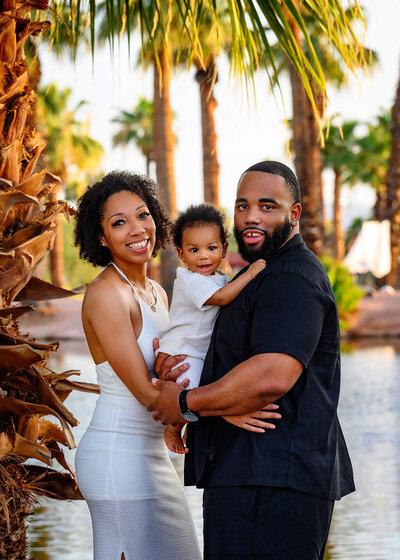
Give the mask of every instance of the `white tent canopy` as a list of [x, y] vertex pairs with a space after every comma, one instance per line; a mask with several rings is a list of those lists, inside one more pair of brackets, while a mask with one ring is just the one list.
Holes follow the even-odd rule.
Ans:
[[380, 278], [384, 277], [390, 272], [391, 266], [390, 229], [390, 223], [388, 219], [381, 222], [377, 221], [367, 221], [363, 223], [361, 230], [344, 260], [350, 272], [362, 274], [371, 271], [375, 277]]

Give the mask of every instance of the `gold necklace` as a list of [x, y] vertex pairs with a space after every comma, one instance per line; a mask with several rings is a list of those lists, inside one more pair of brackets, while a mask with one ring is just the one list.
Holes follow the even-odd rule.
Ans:
[[[150, 287], [150, 290], [146, 289], [145, 291], [141, 290], [139, 290], [136, 286], [136, 290], [140, 296], [143, 301], [152, 309], [152, 311], [156, 312], [157, 296], [154, 287], [150, 281], [146, 278], [146, 280]], [[149, 297], [149, 292], [151, 295], [151, 297]]]
[[[153, 285], [147, 277], [145, 282], [150, 285], [150, 290], [152, 294], [151, 298], [148, 297], [148, 290], [143, 291], [137, 287], [135, 288], [131, 282], [119, 267], [113, 262], [110, 262], [118, 272], [129, 284], [140, 299], [150, 307], [153, 312], [156, 312], [157, 299], [157, 295], [155, 289]], [[146, 297], [143, 295], [146, 294]]]

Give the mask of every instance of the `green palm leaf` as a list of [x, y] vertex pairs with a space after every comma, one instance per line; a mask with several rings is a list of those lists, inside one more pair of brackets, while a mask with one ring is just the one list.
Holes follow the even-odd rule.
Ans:
[[[230, 64], [232, 73], [239, 79], [243, 76], [246, 84], [252, 79], [256, 70], [261, 66], [272, 69], [271, 84], [276, 80], [276, 70], [271, 43], [271, 35], [275, 37], [284, 52], [296, 69], [315, 109], [311, 82], [317, 84], [322, 91], [326, 92], [324, 75], [303, 16], [303, 12], [312, 16], [318, 23], [322, 32], [337, 51], [352, 73], [365, 64], [363, 48], [354, 31], [349, 13], [357, 14], [359, 20], [363, 21], [362, 12], [357, 0], [351, 0], [346, 10], [341, 0], [267, 0], [103, 0], [107, 21], [108, 38], [112, 49], [115, 35], [122, 30], [126, 29], [129, 45], [133, 27], [130, 15], [133, 11], [137, 17], [137, 26], [140, 30], [142, 45], [149, 41], [157, 61], [157, 44], [167, 48], [171, 33], [178, 29], [171, 30], [173, 3], [177, 8], [173, 13], [179, 15], [180, 35], [190, 46], [189, 60], [204, 60], [204, 55], [200, 37], [200, 29], [203, 10], [211, 14], [217, 37], [221, 36], [220, 12], [225, 10], [229, 14], [231, 30]], [[54, 0], [51, 5], [52, 36], [57, 44], [60, 26], [67, 23], [70, 29], [71, 47], [76, 49], [82, 35], [89, 26], [92, 52], [93, 56], [97, 32], [96, 19], [100, 10], [100, 3], [93, 0], [86, 2], [79, 0]], [[307, 55], [299, 47], [291, 27], [291, 22], [295, 22], [301, 32], [303, 42], [307, 47]], [[58, 15], [63, 13], [70, 13], [68, 23]]]

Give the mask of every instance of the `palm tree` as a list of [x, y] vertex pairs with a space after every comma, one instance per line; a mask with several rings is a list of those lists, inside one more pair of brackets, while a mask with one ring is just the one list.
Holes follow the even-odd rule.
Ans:
[[[167, 0], [163, 0], [159, 3], [149, 0], [145, 4], [135, 1], [129, 3], [129, 9], [124, 8], [124, 19], [118, 11], [119, 2], [114, 1], [110, 3], [106, 1], [101, 4], [99, 10], [102, 16], [101, 26], [98, 35], [98, 39], [102, 45], [107, 38], [113, 43], [115, 34], [119, 37], [125, 32], [130, 36], [130, 29], [141, 27], [142, 41], [141, 61], [145, 67], [152, 66], [154, 75], [153, 82], [153, 126], [154, 160], [156, 164], [156, 171], [157, 181], [162, 191], [166, 208], [172, 219], [176, 216], [177, 210], [174, 159], [175, 137], [172, 126], [173, 116], [170, 100], [170, 85], [172, 74], [172, 37], [166, 35], [163, 24], [149, 27], [149, 21], [157, 21], [157, 11], [161, 5], [163, 15], [159, 14], [163, 21], [164, 15], [168, 14], [169, 21], [168, 26], [173, 37], [176, 19], [173, 15], [172, 4]], [[169, 299], [171, 298], [177, 263], [176, 251], [171, 247], [161, 250], [161, 281]], [[110, 13], [110, 9], [117, 12], [115, 20]]]
[[349, 183], [349, 169], [354, 168], [357, 155], [355, 152], [356, 143], [355, 130], [359, 123], [356, 121], [346, 121], [340, 126], [334, 126], [332, 122], [329, 127], [329, 131], [325, 138], [325, 143], [322, 149], [322, 156], [325, 168], [331, 168], [334, 173], [334, 187], [333, 220], [332, 251], [333, 257], [339, 261], [343, 260], [345, 253], [345, 239], [342, 221], [342, 215], [340, 199], [341, 189], [344, 184]]
[[[268, 72], [272, 54], [270, 40], [271, 33], [277, 38], [281, 47], [300, 75], [315, 110], [317, 110], [311, 83], [319, 85], [325, 95], [325, 81], [323, 72], [304, 22], [303, 13], [294, 0], [240, 0], [233, 2], [225, 0], [180, 0], [177, 12], [180, 39], [188, 38], [191, 49], [189, 56], [191, 60], [197, 56], [205, 69], [203, 48], [199, 36], [203, 12], [210, 12], [218, 37], [222, 37], [220, 15], [227, 13], [230, 21], [232, 42], [229, 54], [233, 71], [236, 76], [251, 80], [256, 69], [262, 64]], [[75, 50], [82, 33], [90, 27], [90, 41], [93, 54], [97, 32], [96, 16], [106, 12], [108, 35], [112, 47], [117, 30], [127, 31], [129, 45], [133, 27], [130, 13], [134, 12], [142, 37], [142, 43], [149, 41], [159, 68], [163, 68], [163, 62], [157, 58], [161, 41], [165, 51], [170, 51], [168, 46], [177, 26], [171, 26], [172, 2], [127, 0], [123, 2], [112, 0], [106, 0], [100, 5], [90, 2], [88, 15], [84, 25], [82, 24], [83, 2], [79, 0], [61, 0], [53, 3], [54, 13], [50, 37], [57, 45], [57, 34], [66, 21], [57, 15], [68, 9], [70, 29], [71, 44]], [[348, 10], [344, 10], [342, 0], [316, 0], [301, 3], [305, 13], [310, 14], [335, 48], [351, 72], [365, 63], [362, 54], [362, 48], [357, 39], [348, 14], [352, 14], [352, 20], [359, 15], [362, 21], [361, 8], [356, 0], [348, 2]], [[309, 49], [309, 57], [299, 47], [298, 39], [290, 25], [293, 21], [298, 27], [301, 38]]]
[[385, 218], [385, 214], [386, 200], [387, 196], [385, 182], [386, 180], [391, 148], [391, 135], [390, 131], [391, 119], [389, 111], [384, 111], [376, 117], [373, 122], [367, 124], [367, 132], [356, 140], [356, 156], [349, 174], [349, 182], [360, 182], [371, 186], [376, 192], [376, 202], [374, 208], [374, 218], [379, 221]]
[[[213, 15], [208, 9], [202, 9], [201, 18], [198, 22], [199, 28], [199, 40], [202, 46], [203, 58], [193, 57], [193, 64], [196, 69], [195, 79], [199, 85], [201, 116], [203, 163], [203, 185], [204, 201], [219, 206], [219, 163], [218, 159], [217, 138], [214, 113], [217, 106], [217, 102], [214, 95], [214, 87], [218, 80], [217, 58], [222, 48], [228, 53], [232, 43], [230, 35], [231, 30], [228, 13], [217, 7], [218, 11], [219, 29], [215, 26]], [[186, 53], [182, 53], [182, 57], [186, 62], [191, 60], [188, 49]]]
[[[81, 170], [86, 170], [80, 178], [80, 183], [86, 184], [91, 172], [95, 172], [103, 155], [103, 147], [89, 135], [87, 124], [80, 121], [76, 115], [85, 102], [80, 102], [73, 110], [68, 109], [68, 104], [72, 91], [68, 88], [61, 91], [55, 83], [39, 88], [36, 117], [37, 127], [47, 142], [43, 162], [45, 166], [53, 170], [59, 177], [62, 184], [75, 183], [77, 177]], [[64, 269], [63, 246], [61, 220], [57, 219], [57, 231], [53, 247], [50, 253], [50, 270], [52, 283], [59, 286], [64, 284]], [[53, 189], [51, 196], [53, 202], [57, 201], [59, 194], [59, 189]]]
[[[46, 363], [49, 354], [57, 349], [59, 343], [43, 344], [20, 332], [18, 318], [33, 309], [30, 305], [13, 304], [28, 300], [35, 301], [69, 295], [68, 291], [40, 281], [32, 276], [34, 268], [48, 251], [53, 241], [55, 220], [62, 211], [68, 216], [70, 212], [68, 205], [62, 201], [51, 202], [49, 195], [59, 182], [58, 178], [46, 170], [37, 171], [36, 164], [46, 144], [33, 125], [33, 114], [36, 96], [30, 87], [23, 46], [30, 36], [46, 30], [48, 22], [30, 22], [29, 10], [47, 7], [45, 2], [18, 3], [10, 1], [1, 3], [0, 66], [2, 97], [0, 109], [0, 320], [0, 474], [0, 499], [2, 510], [0, 521], [0, 548], [2, 557], [17, 560], [26, 558], [27, 550], [25, 520], [31, 509], [35, 493], [65, 499], [81, 499], [72, 468], [66, 463], [60, 444], [74, 447], [74, 440], [70, 427], [76, 425], [77, 421], [63, 403], [72, 389], [97, 390], [94, 386], [67, 380], [73, 372], [54, 373]], [[49, 467], [54, 457], [66, 471], [59, 472]], [[47, 466], [25, 463], [28, 458], [35, 458]], [[50, 414], [60, 423], [60, 427], [46, 419]]]
[[113, 147], [120, 146], [125, 147], [131, 143], [134, 143], [142, 153], [146, 160], [146, 170], [147, 176], [150, 176], [150, 164], [155, 158], [154, 147], [153, 126], [154, 114], [153, 103], [145, 98], [141, 97], [132, 112], [120, 110], [119, 114], [111, 121], [117, 123], [121, 126], [113, 137]]
[[[302, 204], [303, 208], [301, 220], [302, 235], [307, 245], [318, 255], [322, 253], [324, 238], [324, 213], [321, 145], [324, 143], [321, 133], [319, 122], [324, 118], [325, 108], [325, 99], [324, 92], [316, 81], [310, 75], [310, 80], [316, 107], [313, 106], [302, 80], [295, 68], [277, 42], [273, 47], [274, 59], [277, 63], [276, 70], [276, 76], [285, 71], [289, 71], [292, 94], [292, 139], [295, 157], [295, 165], [302, 192]], [[338, 88], [343, 87], [347, 82], [347, 72], [346, 61], [337, 55], [335, 47], [329, 39], [313, 13], [308, 12], [302, 3], [300, 9], [306, 27], [310, 37], [310, 42], [304, 41], [301, 35], [299, 24], [291, 19], [291, 26], [298, 45], [309, 59], [315, 51], [325, 76], [326, 81]], [[345, 12], [349, 22], [362, 17], [361, 13], [350, 8]], [[372, 51], [368, 51], [370, 63], [375, 62], [376, 56]]]
[[391, 143], [390, 156], [388, 166], [388, 172], [386, 180], [386, 202], [383, 214], [384, 218], [390, 219], [391, 227], [391, 270], [388, 278], [388, 282], [392, 287], [397, 288], [398, 282], [400, 235], [400, 178], [399, 174], [400, 166], [400, 80], [397, 86], [394, 102], [391, 113]]

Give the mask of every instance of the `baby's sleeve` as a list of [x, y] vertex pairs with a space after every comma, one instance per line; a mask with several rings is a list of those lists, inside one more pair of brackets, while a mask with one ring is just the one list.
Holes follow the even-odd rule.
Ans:
[[184, 287], [186, 296], [189, 302], [196, 308], [200, 310], [206, 309], [210, 306], [204, 305], [207, 300], [216, 292], [225, 285], [223, 279], [212, 278], [209, 276], [204, 276], [198, 273], [190, 273], [185, 279]]

